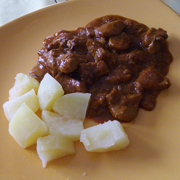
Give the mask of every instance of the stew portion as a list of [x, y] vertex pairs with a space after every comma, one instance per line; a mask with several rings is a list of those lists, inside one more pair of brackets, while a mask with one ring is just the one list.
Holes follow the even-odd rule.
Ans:
[[108, 15], [96, 19], [88, 23], [85, 27], [81, 27], [71, 31], [61, 30], [53, 35], [46, 38], [43, 43], [42, 49], [38, 51], [39, 58], [36, 66], [30, 71], [30, 75], [34, 78], [40, 81], [47, 72], [53, 76], [56, 80], [60, 82], [66, 94], [76, 92], [88, 92], [92, 94], [87, 113], [87, 117], [99, 122], [103, 122], [110, 119], [116, 119], [120, 121], [130, 121], [136, 117], [139, 107], [149, 111], [154, 109], [156, 104], [156, 99], [159, 93], [163, 90], [169, 88], [171, 84], [169, 80], [166, 76], [169, 70], [169, 66], [173, 59], [171, 54], [168, 49], [166, 41], [168, 37], [166, 31], [161, 28], [157, 29], [148, 27], [134, 20], [116, 15]]

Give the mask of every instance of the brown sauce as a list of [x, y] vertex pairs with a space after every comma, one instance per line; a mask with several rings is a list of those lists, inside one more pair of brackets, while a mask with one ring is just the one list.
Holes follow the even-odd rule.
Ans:
[[115, 15], [108, 15], [96, 19], [88, 23], [86, 26], [70, 31], [61, 30], [53, 35], [48, 37], [44, 40], [42, 49], [38, 51], [39, 58], [36, 66], [30, 71], [30, 75], [40, 81], [47, 72], [53, 76], [56, 80], [60, 82], [66, 94], [76, 92], [88, 92], [92, 94], [86, 117], [93, 119], [98, 122], [103, 122], [109, 119], [116, 119], [127, 122], [132, 120], [137, 116], [139, 107], [149, 111], [155, 108], [157, 96], [163, 90], [169, 88], [171, 84], [169, 80], [166, 76], [169, 70], [169, 66], [173, 59], [171, 54], [168, 49], [166, 41], [168, 37], [167, 32], [161, 28], [150, 28], [145, 25], [133, 20], [123, 17]]

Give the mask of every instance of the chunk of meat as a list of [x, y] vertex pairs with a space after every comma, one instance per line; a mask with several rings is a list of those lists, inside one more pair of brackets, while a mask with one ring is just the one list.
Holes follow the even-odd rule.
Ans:
[[107, 52], [100, 44], [100, 43], [91, 39], [88, 39], [86, 45], [89, 52], [94, 58], [96, 61], [99, 61], [104, 59], [107, 58]]
[[123, 66], [121, 66], [117, 68], [112, 71], [109, 75], [108, 77], [107, 75], [107, 81], [111, 83], [117, 85], [115, 84], [120, 84], [126, 82], [130, 80], [132, 76], [131, 77], [131, 72], [126, 68]]
[[140, 106], [142, 109], [150, 111], [154, 109], [156, 105], [156, 97], [158, 96], [159, 92], [160, 91], [146, 92], [147, 91], [143, 92], [143, 98], [140, 103]]
[[105, 61], [106, 64], [110, 67], [110, 66], [115, 64], [116, 63], [116, 59], [117, 59], [115, 54], [113, 53], [112, 53], [106, 49], [97, 41], [90, 39], [89, 40], [88, 38], [87, 43], [86, 45], [89, 52], [94, 58], [95, 61], [97, 62], [102, 60]]
[[91, 85], [101, 76], [108, 73], [109, 70], [105, 62], [104, 61], [100, 61], [98, 62], [93, 62], [83, 63], [80, 65], [81, 77], [82, 81], [89, 85]]
[[94, 37], [95, 35], [94, 27], [86, 27], [86, 33], [87, 37]]
[[125, 121], [127, 122], [133, 119], [137, 116], [139, 104], [142, 97], [140, 94], [128, 94], [124, 95], [119, 91], [117, 89], [113, 88], [111, 92], [105, 97], [107, 97], [108, 105], [109, 110], [113, 116], [121, 121]]
[[102, 17], [96, 18], [96, 19], [89, 22], [85, 27], [99, 27], [104, 24], [110, 22], [118, 20], [120, 20], [124, 22], [127, 18], [121, 16], [115, 15], [107, 15]]
[[64, 54], [60, 56], [60, 61], [59, 68], [61, 72], [66, 73], [70, 73], [76, 70], [78, 67], [80, 63], [80, 61], [78, 57], [78, 56], [75, 55], [77, 54], [67, 53], [69, 54]]
[[107, 93], [95, 93], [97, 94], [93, 94], [92, 93], [90, 102], [88, 106], [92, 108], [88, 108], [87, 113], [87, 117], [101, 123], [107, 120], [113, 120], [114, 118], [109, 111], [108, 107], [107, 106], [107, 101], [106, 97]]
[[89, 86], [89, 92], [93, 94], [102, 93], [106, 93], [106, 94], [110, 93], [110, 92], [112, 89], [114, 85], [112, 83], [108, 82], [106, 76], [102, 76], [91, 86]]
[[139, 35], [140, 35], [148, 30], [149, 28], [145, 25], [141, 23], [139, 23], [136, 21], [130, 19], [126, 19], [124, 22], [125, 26], [124, 31], [129, 34], [133, 35], [134, 38], [139, 37]]
[[69, 40], [73, 39], [73, 34], [67, 31], [64, 31], [62, 30], [58, 32], [55, 35], [51, 36], [50, 36], [44, 40], [43, 45], [43, 47], [45, 47], [49, 50], [56, 48], [66, 48], [67, 46], [68, 39]]
[[85, 93], [87, 92], [87, 88], [84, 82], [79, 81], [68, 76], [69, 75], [59, 73], [55, 78], [62, 86], [63, 89], [66, 94], [71, 93], [77, 92], [81, 92]]
[[104, 24], [99, 27], [95, 28], [95, 34], [97, 37], [102, 36], [104, 37], [108, 37], [112, 36], [117, 35], [124, 29], [125, 25], [123, 22], [124, 21], [118, 20], [114, 20], [116, 21], [109, 22]]
[[85, 53], [87, 50], [86, 46], [86, 42], [87, 40], [81, 37], [76, 36], [76, 38], [75, 36], [72, 40], [68, 40], [67, 45], [70, 49], [79, 53], [81, 52]]
[[60, 56], [59, 55], [62, 53], [57, 49], [53, 49], [51, 50], [46, 54], [44, 53], [42, 57], [46, 59], [47, 66], [49, 69], [56, 70], [58, 68], [59, 64], [59, 63], [56, 58]]
[[130, 38], [126, 35], [127, 34], [123, 32], [118, 36], [113, 36], [109, 38], [109, 42], [108, 43], [111, 48], [114, 48], [118, 50], [125, 50], [129, 48], [130, 46], [130, 42], [131, 42]]
[[158, 52], [161, 48], [161, 44], [166, 41], [166, 40], [168, 37], [167, 32], [161, 28], [157, 29], [153, 28], [148, 29], [143, 35], [142, 33], [142, 46], [146, 48], [147, 48], [150, 53], [154, 53]]
[[156, 65], [155, 63], [155, 68], [162, 74], [165, 76], [166, 76], [169, 70], [169, 66], [172, 62], [173, 57], [172, 56], [169, 52], [168, 54], [167, 44], [166, 46], [164, 43], [163, 50], [164, 51], [166, 52], [162, 52], [161, 51], [157, 53], [153, 54], [153, 56], [154, 54], [153, 59], [155, 59]]
[[93, 94], [91, 98], [91, 102], [89, 103], [91, 103], [91, 107], [96, 110], [97, 109], [101, 107], [106, 105], [107, 104], [107, 100], [106, 97], [107, 93], [103, 92], [105, 93], [100, 92], [102, 93]]
[[138, 65], [140, 64], [142, 66], [146, 65], [147, 63], [153, 65], [153, 61], [154, 59], [149, 57], [148, 52], [137, 49], [135, 49], [127, 53], [123, 53], [119, 54], [117, 60], [119, 63], [120, 64], [126, 65], [130, 67], [132, 67], [133, 70], [137, 64]]
[[50, 73], [49, 72], [47, 68], [44, 64], [38, 63], [37, 65], [33, 67], [33, 69], [29, 72], [30, 76], [39, 81], [40, 82], [43, 78], [46, 73]]
[[169, 88], [171, 84], [168, 78], [164, 76], [158, 71], [153, 67], [149, 67], [145, 69], [140, 73], [140, 74], [138, 78], [137, 77], [136, 82], [138, 82], [141, 86], [143, 88], [147, 90], [161, 90]]
[[142, 64], [147, 62], [149, 60], [148, 57], [148, 53], [144, 51], [137, 49], [136, 49], [132, 51], [128, 53], [127, 52], [127, 56], [129, 63], [129, 64], [133, 64], [142, 63]]
[[103, 47], [107, 46], [107, 41], [105, 37], [97, 37], [96, 40], [101, 44], [103, 45], [101, 46], [105, 46]]

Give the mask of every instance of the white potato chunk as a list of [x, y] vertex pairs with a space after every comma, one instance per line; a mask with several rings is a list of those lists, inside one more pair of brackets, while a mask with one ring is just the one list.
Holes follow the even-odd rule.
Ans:
[[37, 151], [38, 155], [42, 162], [44, 168], [46, 167], [47, 163], [48, 162], [59, 158], [64, 156], [71, 155], [75, 154], [75, 149], [74, 144], [71, 140], [67, 138], [62, 135], [50, 135], [43, 137], [39, 137], [37, 141]]
[[58, 113], [69, 119], [75, 119], [79, 120], [84, 121], [86, 113], [90, 98], [91, 94], [89, 93], [70, 93], [72, 94], [67, 94], [61, 97], [57, 98], [53, 106], [53, 110]]
[[81, 133], [80, 140], [84, 145], [87, 151], [94, 152], [105, 152], [110, 151], [123, 149], [129, 144], [129, 140], [128, 137], [119, 121], [115, 120], [114, 121], [110, 121], [106, 122], [103, 124], [99, 124], [95, 126], [82, 130]]
[[36, 90], [35, 91], [35, 93], [37, 93], [39, 86], [39, 82], [35, 79], [23, 73], [18, 73], [15, 78], [15, 83], [13, 87], [9, 90], [9, 98], [10, 100], [18, 96], [22, 95], [26, 93], [32, 89]]
[[20, 106], [24, 103], [26, 103], [27, 106], [34, 112], [36, 112], [39, 108], [39, 103], [37, 95], [35, 93], [34, 89], [31, 90], [24, 94], [15, 98], [4, 103], [3, 106], [4, 111], [6, 118], [10, 121], [13, 116]]
[[48, 128], [46, 124], [28, 107], [25, 103], [23, 103], [16, 112], [12, 118], [9, 124], [9, 132], [20, 146], [23, 148], [25, 148], [32, 145], [36, 143], [38, 137], [44, 136], [48, 134]]
[[57, 98], [63, 95], [64, 95], [64, 91], [63, 91], [62, 87], [59, 82], [54, 79], [50, 74], [46, 73], [44, 77], [40, 83], [39, 89], [38, 91], [38, 95], [40, 107], [43, 110], [51, 110], [54, 103]]
[[42, 119], [47, 125], [49, 129], [49, 134], [61, 134], [75, 142], [75, 141], [79, 140], [80, 136], [80, 131], [84, 129], [83, 125], [83, 121], [77, 120], [71, 120], [64, 117], [56, 113], [50, 112], [52, 111], [43, 110], [42, 113]]

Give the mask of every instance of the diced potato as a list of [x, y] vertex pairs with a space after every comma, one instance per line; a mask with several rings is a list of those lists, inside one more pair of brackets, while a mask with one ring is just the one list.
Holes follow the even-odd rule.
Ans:
[[114, 121], [110, 121], [103, 123], [105, 124], [101, 124], [82, 130], [81, 133], [80, 140], [84, 145], [87, 151], [94, 152], [105, 152], [110, 151], [123, 149], [129, 144], [129, 140], [128, 137], [119, 121], [115, 120]]
[[39, 137], [37, 141], [37, 151], [38, 155], [42, 162], [44, 169], [46, 166], [48, 161], [54, 160], [64, 156], [71, 155], [75, 154], [75, 150], [74, 143], [69, 139], [61, 135], [50, 135], [43, 137]]
[[91, 94], [89, 93], [70, 93], [72, 94], [67, 94], [61, 97], [57, 98], [53, 106], [53, 110], [58, 113], [69, 119], [75, 119], [79, 120], [84, 121], [86, 113], [90, 98]]
[[39, 86], [39, 82], [35, 79], [23, 73], [18, 73], [15, 78], [15, 83], [13, 87], [9, 90], [9, 98], [10, 100], [18, 96], [22, 95], [26, 93], [32, 89], [36, 90], [35, 91], [35, 93], [37, 93]]
[[34, 89], [33, 89], [28, 92], [11, 100], [8, 101], [3, 104], [3, 107], [6, 118], [10, 121], [13, 116], [20, 106], [24, 103], [26, 103], [27, 106], [34, 112], [36, 112], [39, 108], [39, 103], [37, 95], [35, 93]]
[[40, 83], [39, 89], [38, 91], [38, 95], [40, 107], [43, 110], [51, 110], [54, 103], [56, 99], [64, 94], [62, 87], [59, 82], [55, 80], [52, 76], [47, 73], [46, 73], [44, 77]]
[[38, 137], [44, 136], [48, 134], [48, 128], [46, 124], [28, 107], [25, 103], [23, 103], [16, 112], [12, 118], [9, 124], [9, 132], [20, 146], [24, 148], [25, 148], [32, 145], [36, 143]]
[[49, 111], [43, 110], [42, 113], [42, 119], [47, 125], [49, 129], [49, 134], [61, 134], [67, 137], [73, 141], [75, 141], [79, 140], [80, 136], [80, 131], [84, 129], [83, 125], [83, 121], [77, 120], [70, 120], [56, 113], [54, 113]]

